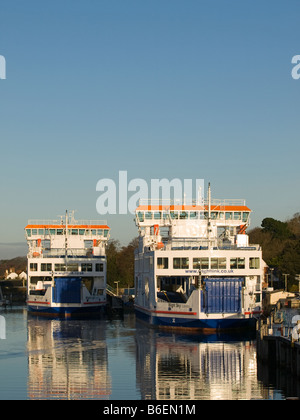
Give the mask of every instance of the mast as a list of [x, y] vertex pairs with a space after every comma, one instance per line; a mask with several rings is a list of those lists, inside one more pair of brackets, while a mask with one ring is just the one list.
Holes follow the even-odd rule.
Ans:
[[211, 192], [210, 181], [208, 184], [208, 218], [207, 229], [208, 245], [208, 249], [212, 248], [211, 247]]
[[67, 258], [68, 242], [68, 212], [66, 209], [65, 224], [65, 262], [67, 266]]

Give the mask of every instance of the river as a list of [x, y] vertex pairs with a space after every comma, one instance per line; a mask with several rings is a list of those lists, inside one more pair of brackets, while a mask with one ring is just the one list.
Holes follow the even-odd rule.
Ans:
[[27, 314], [26, 306], [1, 309], [0, 314], [5, 320], [6, 339], [0, 339], [0, 400], [55, 399], [139, 400], [237, 400], [242, 399], [279, 400], [300, 395], [300, 383], [287, 373], [262, 366], [257, 362], [255, 337], [217, 335], [182, 335], [157, 331], [140, 324], [131, 312], [118, 319], [86, 320], [51, 320], [36, 318]]

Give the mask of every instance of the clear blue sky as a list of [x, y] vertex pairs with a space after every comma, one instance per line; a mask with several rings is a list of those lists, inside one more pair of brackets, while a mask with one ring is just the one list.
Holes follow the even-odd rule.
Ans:
[[[210, 0], [2, 0], [0, 7], [0, 52], [7, 60], [7, 80], [0, 80], [0, 140], [1, 144], [0, 187], [0, 244], [24, 242], [24, 227], [30, 218], [55, 218], [67, 209], [75, 209], [77, 218], [107, 219], [114, 237], [126, 245], [137, 233], [132, 216], [101, 216], [96, 213], [97, 181], [102, 178], [117, 179], [119, 170], [127, 170], [129, 179], [139, 177], [148, 181], [152, 178], [204, 178], [206, 185], [210, 180], [214, 198], [245, 198], [253, 211], [252, 226], [259, 225], [265, 216], [284, 220], [300, 210], [299, 181], [300, 126], [300, 82], [291, 77], [291, 58], [300, 52], [300, 0]], [[0, 258], [19, 255], [24, 248], [1, 245]]]

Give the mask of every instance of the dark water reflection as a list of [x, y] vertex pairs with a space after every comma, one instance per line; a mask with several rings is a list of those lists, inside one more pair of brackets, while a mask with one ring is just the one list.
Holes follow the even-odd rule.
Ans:
[[[154, 330], [137, 323], [133, 314], [125, 315], [123, 319], [83, 321], [69, 320], [64, 321], [39, 319], [27, 316], [26, 310], [20, 310], [4, 313], [7, 320], [7, 340], [0, 340], [0, 369], [2, 373], [0, 381], [0, 399], [76, 399], [131, 400], [158, 399], [162, 400], [213, 399], [283, 399], [287, 396], [300, 396], [299, 382], [287, 373], [257, 363], [255, 337], [227, 336], [212, 336], [167, 334]], [[4, 379], [9, 375], [9, 381]]]

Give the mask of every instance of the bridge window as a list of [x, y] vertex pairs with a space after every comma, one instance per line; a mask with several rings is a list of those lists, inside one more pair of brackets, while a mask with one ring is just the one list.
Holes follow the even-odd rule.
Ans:
[[234, 220], [241, 220], [241, 212], [234, 212]]
[[180, 219], [187, 219], [188, 217], [188, 213], [186, 212], [180, 212]]
[[139, 221], [142, 222], [144, 221], [144, 213], [142, 212], [138, 212], [137, 216], [138, 216]]
[[243, 222], [247, 222], [249, 217], [249, 212], [243, 212], [243, 220], [242, 218]]
[[228, 220], [232, 220], [232, 213], [230, 212], [226, 212], [225, 215], [225, 219]]

